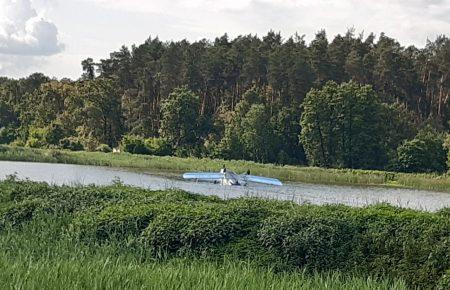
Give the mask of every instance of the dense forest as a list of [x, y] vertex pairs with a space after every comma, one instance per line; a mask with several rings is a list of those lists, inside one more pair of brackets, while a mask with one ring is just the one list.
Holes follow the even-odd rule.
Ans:
[[307, 164], [322, 167], [384, 169], [412, 172], [446, 172], [450, 122], [450, 39], [444, 36], [428, 42], [424, 48], [406, 47], [386, 35], [356, 35], [352, 29], [342, 35], [338, 35], [329, 43], [325, 31], [319, 31], [310, 43], [306, 43], [304, 36], [295, 35], [287, 39], [272, 31], [262, 37], [247, 35], [230, 39], [226, 34], [214, 40], [163, 42], [156, 38], [149, 38], [142, 45], [122, 48], [96, 63], [89, 57], [81, 63], [83, 73], [79, 80], [55, 80], [38, 73], [19, 80], [0, 78], [0, 143], [39, 148], [54, 148], [109, 151], [118, 146], [131, 153], [188, 156], [203, 156], [228, 159], [242, 159], [283, 164]]

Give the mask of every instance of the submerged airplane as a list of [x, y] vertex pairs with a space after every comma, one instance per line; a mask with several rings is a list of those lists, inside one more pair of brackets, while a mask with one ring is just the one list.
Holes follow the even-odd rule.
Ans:
[[207, 181], [217, 183], [223, 185], [246, 186], [248, 182], [252, 182], [265, 184], [278, 186], [282, 186], [282, 183], [278, 179], [258, 176], [250, 175], [249, 171], [245, 174], [237, 174], [231, 171], [228, 171], [224, 166], [218, 173], [202, 172], [194, 172], [182, 174], [184, 179], [200, 181]]

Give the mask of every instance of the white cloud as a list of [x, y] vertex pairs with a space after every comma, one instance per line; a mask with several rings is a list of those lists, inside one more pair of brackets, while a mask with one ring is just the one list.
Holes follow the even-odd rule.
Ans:
[[[296, 33], [305, 34], [307, 41], [311, 40], [319, 29], [325, 29], [330, 39], [338, 33], [345, 33], [347, 28], [354, 27], [357, 32], [374, 33], [378, 35], [382, 32], [396, 39], [404, 46], [413, 45], [423, 48], [427, 39], [434, 40], [437, 35], [442, 34], [450, 35], [450, 0], [239, 0], [0, 0], [0, 53], [15, 53], [17, 57], [0, 59], [0, 75], [26, 75], [32, 69], [60, 77], [77, 77], [81, 74], [80, 63], [84, 58], [91, 57], [97, 60], [108, 56], [108, 54], [122, 45], [140, 44], [149, 36], [157, 36], [162, 40], [176, 40], [187, 39], [192, 41], [204, 38], [211, 39], [226, 33], [233, 37], [243, 34], [266, 34], [270, 29], [281, 32], [285, 38]], [[35, 57], [35, 63], [31, 64], [29, 56], [20, 58], [20, 55], [48, 55], [61, 51], [62, 47], [58, 39], [65, 43], [66, 47], [62, 53], [47, 57]], [[58, 31], [55, 25], [46, 18], [48, 17], [57, 23]], [[16, 62], [16, 67], [9, 65]]]
[[34, 9], [30, 0], [0, 0], [0, 31], [0, 54], [39, 56], [49, 56], [61, 52], [65, 46], [58, 41], [58, 30], [55, 24], [47, 20]]
[[[286, 36], [296, 33], [305, 34], [310, 40], [319, 29], [326, 29], [330, 38], [339, 33], [345, 33], [347, 28], [354, 27], [357, 31], [374, 32], [378, 35], [382, 32], [397, 39], [404, 45], [424, 46], [427, 38], [434, 39], [438, 34], [450, 34], [450, 0], [296, 0], [77, 0], [97, 4], [104, 9], [126, 11], [130, 13], [149, 13], [167, 16], [167, 23], [161, 22], [161, 28], [170, 24], [173, 28], [178, 25], [179, 39], [186, 38], [191, 39], [194, 34], [197, 38], [216, 36], [226, 32], [233, 36], [241, 34], [255, 33], [262, 34], [271, 29], [282, 32]], [[160, 34], [161, 39], [173, 38]], [[169, 22], [174, 19], [179, 19], [177, 23]]]

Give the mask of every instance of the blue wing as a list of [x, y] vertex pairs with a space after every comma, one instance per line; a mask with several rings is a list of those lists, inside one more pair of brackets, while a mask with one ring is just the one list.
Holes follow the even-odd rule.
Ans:
[[274, 178], [270, 178], [258, 176], [248, 175], [243, 175], [244, 179], [247, 181], [253, 182], [266, 184], [271, 185], [282, 186], [282, 184], [280, 180]]
[[207, 180], [219, 180], [225, 176], [221, 173], [217, 173], [199, 172], [190, 172], [192, 173], [187, 173], [183, 174], [183, 178], [186, 179]]

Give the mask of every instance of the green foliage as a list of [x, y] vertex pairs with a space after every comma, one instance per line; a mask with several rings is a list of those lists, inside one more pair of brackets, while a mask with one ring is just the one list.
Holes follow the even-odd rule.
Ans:
[[448, 153], [448, 157], [447, 164], [450, 168], [450, 134], [448, 134], [447, 133], [446, 138], [444, 142], [444, 149], [445, 147]]
[[448, 150], [444, 146], [444, 139], [443, 135], [429, 129], [426, 129], [419, 132], [415, 138], [406, 142], [397, 148], [397, 170], [404, 172], [443, 172], [447, 171], [447, 160]]
[[[48, 233], [52, 240], [65, 237], [78, 242], [78, 246], [90, 246], [116, 244], [120, 249], [146, 258], [159, 258], [163, 256], [219, 258], [231, 257], [253, 261], [262, 265], [295, 270], [306, 268], [318, 272], [341, 271], [380, 277], [396, 277], [405, 279], [409, 286], [427, 288], [445, 285], [450, 267], [450, 218], [447, 214], [419, 212], [382, 205], [360, 208], [352, 208], [344, 206], [323, 206], [301, 205], [285, 202], [253, 199], [221, 200], [217, 198], [195, 195], [180, 191], [150, 191], [118, 185], [106, 187], [60, 187], [39, 183], [17, 181], [11, 179], [0, 183], [0, 236], [36, 223], [42, 215], [48, 215], [51, 222], [64, 221], [68, 228], [57, 235]], [[36, 229], [40, 235], [47, 234], [47, 225]]]
[[377, 95], [370, 86], [362, 86], [354, 82], [344, 83], [340, 85], [333, 82], [329, 82], [320, 90], [313, 89], [307, 96], [303, 104], [303, 112], [301, 122], [302, 129], [301, 139], [311, 165], [331, 167], [362, 168], [381, 168], [387, 163], [383, 143], [385, 135], [383, 125], [385, 121], [383, 117], [383, 108]]
[[200, 104], [199, 97], [185, 87], [176, 88], [161, 104], [161, 112], [162, 116], [160, 126], [160, 132], [161, 136], [169, 141], [175, 148], [198, 143], [198, 128]]
[[95, 151], [99, 152], [108, 153], [112, 152], [112, 148], [106, 144], [100, 144], [96, 149]]
[[450, 269], [445, 272], [447, 273], [443, 275], [439, 281], [437, 285], [436, 289], [441, 290], [449, 289], [450, 287]]
[[148, 148], [145, 143], [145, 139], [143, 137], [131, 135], [126, 135], [122, 138], [120, 146], [122, 150], [125, 152], [136, 154], [150, 154], [150, 150]]
[[47, 135], [47, 130], [44, 128], [31, 128], [29, 133], [29, 137], [26, 143], [26, 146], [32, 148], [42, 148], [48, 145], [45, 140], [45, 136]]
[[161, 138], [152, 137], [146, 139], [145, 142], [146, 147], [149, 149], [151, 155], [161, 156], [165, 156], [173, 154], [172, 153], [172, 148], [169, 142], [165, 139]]
[[[226, 34], [213, 40], [164, 42], [156, 38], [149, 38], [144, 43], [129, 48], [124, 46], [98, 62], [88, 57], [82, 61], [83, 74], [79, 80], [53, 80], [39, 73], [17, 80], [6, 78], [0, 78], [0, 128], [14, 128], [16, 138], [34, 147], [56, 147], [63, 138], [78, 138], [85, 150], [94, 151], [101, 143], [116, 148], [124, 135], [141, 136], [145, 138], [162, 138], [170, 144], [171, 152], [162, 144], [152, 146], [146, 144], [153, 155], [202, 156], [270, 162], [282, 164], [305, 164], [329, 167], [395, 169], [396, 150], [403, 142], [414, 138], [417, 129], [429, 123], [439, 131], [448, 131], [450, 114], [448, 103], [449, 87], [448, 74], [450, 41], [447, 36], [440, 36], [426, 44], [425, 48], [406, 47], [385, 35], [356, 35], [352, 28], [344, 34], [339, 34], [329, 40], [324, 30], [319, 31], [308, 45], [304, 36], [296, 35], [286, 38], [271, 31], [264, 36], [244, 35], [231, 39]], [[28, 134], [36, 128], [44, 128], [49, 132], [48, 141]], [[262, 110], [246, 115], [253, 105], [264, 106], [266, 118], [261, 120]], [[302, 118], [307, 123], [316, 125], [302, 128], [298, 122]], [[369, 84], [373, 90], [355, 84]], [[330, 80], [340, 85], [327, 85]]]
[[65, 137], [67, 138], [62, 138], [59, 143], [60, 148], [65, 149], [67, 149], [73, 151], [80, 151], [84, 150], [84, 147], [78, 137]]
[[172, 207], [168, 207], [155, 217], [142, 234], [143, 241], [148, 248], [155, 253], [165, 253], [170, 254], [179, 253], [200, 253], [204, 255], [219, 250], [225, 245], [238, 239], [244, 237], [254, 231], [254, 227], [258, 224], [260, 219], [268, 213], [264, 208], [252, 208], [250, 203], [244, 203], [224, 204], [216, 202], [214, 203], [202, 203], [183, 205], [176, 204]]
[[254, 160], [262, 163], [267, 162], [274, 161], [275, 157], [273, 156], [275, 137], [273, 133], [273, 129], [271, 127], [270, 119], [267, 118], [269, 112], [264, 105], [252, 105], [242, 120], [241, 127], [242, 125], [242, 132], [241, 141], [244, 146], [244, 150], [251, 160]]
[[350, 284], [354, 289], [365, 289], [402, 290], [407, 288], [402, 280], [366, 278], [359, 275], [349, 275], [342, 273], [309, 274], [304, 271], [288, 273], [276, 273], [269, 268], [261, 267], [251, 261], [239, 261], [230, 257], [219, 261], [185, 258], [181, 259], [161, 260], [146, 259], [145, 249], [125, 249], [113, 242], [106, 244], [83, 244], [61, 234], [67, 227], [65, 217], [57, 219], [46, 216], [42, 216], [19, 230], [11, 230], [0, 234], [0, 246], [3, 250], [0, 254], [0, 289], [89, 289], [94, 287], [101, 289], [173, 289], [177, 288], [188, 289], [275, 289], [325, 289], [331, 286], [335, 289], [348, 289]]
[[12, 127], [1, 127], [0, 130], [0, 144], [8, 144], [12, 142], [16, 137], [16, 133], [14, 128]]

